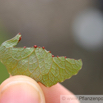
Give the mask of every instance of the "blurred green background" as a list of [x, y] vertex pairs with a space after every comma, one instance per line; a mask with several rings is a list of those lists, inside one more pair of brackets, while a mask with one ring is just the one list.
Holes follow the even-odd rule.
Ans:
[[[5, 66], [0, 62], [0, 83], [2, 83], [5, 79], [9, 77], [9, 75]], [[3, 23], [2, 25], [0, 21], [0, 45], [3, 41], [4, 43], [4, 39], [5, 41], [8, 37], [8, 33], [5, 28], [4, 26], [3, 28]], [[5, 35], [6, 35], [6, 36], [5, 37]]]
[[[22, 39], [18, 45], [20, 47], [21, 47], [25, 46], [30, 47], [34, 45], [43, 46], [48, 50], [50, 50], [52, 54], [61, 56], [66, 56], [69, 58], [82, 59], [83, 63], [83, 67], [78, 74], [79, 75], [74, 76], [68, 80], [64, 81], [62, 84], [71, 91], [76, 94], [103, 94], [103, 61], [103, 0], [28, 0], [30, 1], [24, 0], [10, 0], [6, 1], [0, 0], [0, 43], [15, 36], [19, 31], [22, 35]], [[0, 83], [2, 83], [5, 79], [9, 77], [9, 75], [5, 67], [5, 66], [0, 63]]]

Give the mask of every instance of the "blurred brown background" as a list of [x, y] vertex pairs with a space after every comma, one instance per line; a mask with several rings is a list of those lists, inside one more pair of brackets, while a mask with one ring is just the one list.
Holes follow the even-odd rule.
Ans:
[[[79, 75], [74, 76], [70, 79], [63, 82], [62, 84], [74, 93], [77, 94], [103, 94], [103, 0], [8, 0], [6, 1], [0, 0], [0, 43], [15, 36], [19, 31], [22, 35], [22, 41], [17, 45], [20, 46], [25, 46], [30, 47], [34, 45], [35, 44], [39, 46], [45, 46], [46, 49], [51, 51], [55, 56], [59, 55], [60, 56], [66, 56], [70, 58], [74, 58], [77, 59], [81, 58], [83, 62], [83, 67], [78, 74]], [[9, 76], [5, 67], [1, 64], [0, 65], [0, 83], [4, 80]]]

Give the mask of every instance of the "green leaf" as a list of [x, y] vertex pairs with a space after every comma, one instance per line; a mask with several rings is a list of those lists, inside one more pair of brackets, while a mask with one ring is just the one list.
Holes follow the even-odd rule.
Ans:
[[13, 47], [21, 40], [21, 34], [17, 34], [15, 37], [9, 40], [4, 42], [0, 47], [0, 58], [1, 62], [5, 65], [10, 75], [26, 75], [32, 78], [38, 82], [40, 82], [46, 86], [49, 87], [57, 83], [57, 82], [61, 82], [65, 80], [65, 79], [69, 79], [72, 75], [76, 75], [79, 70], [81, 69], [82, 65], [82, 61], [80, 60], [76, 60], [64, 57], [63, 56], [59, 57], [54, 57], [50, 52], [50, 51], [45, 50], [44, 47], [37, 47], [36, 45], [33, 47], [29, 48], [23, 47], [25, 48], [17, 48]]

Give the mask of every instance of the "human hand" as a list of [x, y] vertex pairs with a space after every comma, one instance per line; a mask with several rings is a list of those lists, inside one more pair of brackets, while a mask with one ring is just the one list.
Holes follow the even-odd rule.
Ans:
[[[60, 95], [71, 95], [75, 97], [73, 94], [61, 85], [58, 83], [55, 85], [51, 87], [46, 87], [40, 83], [38, 83], [31, 78], [26, 76], [16, 75], [18, 76], [13, 76], [5, 80], [0, 86], [0, 103], [60, 103]], [[75, 103], [79, 103], [78, 99], [77, 101], [76, 99]], [[73, 101], [72, 103], [74, 103]]]

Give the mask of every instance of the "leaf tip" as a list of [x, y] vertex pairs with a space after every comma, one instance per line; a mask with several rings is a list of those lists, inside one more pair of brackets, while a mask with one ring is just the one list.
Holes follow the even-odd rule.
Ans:
[[19, 37], [19, 42], [20, 42], [22, 37]]
[[21, 33], [19, 33], [17, 34], [21, 35]]

